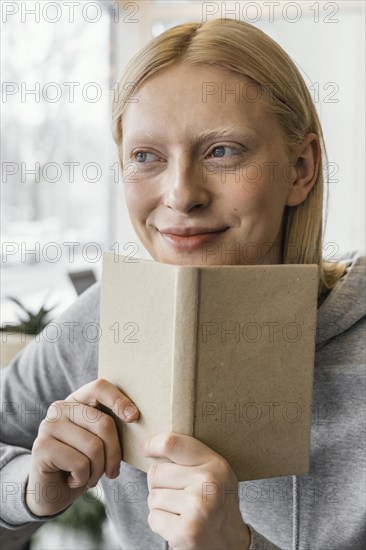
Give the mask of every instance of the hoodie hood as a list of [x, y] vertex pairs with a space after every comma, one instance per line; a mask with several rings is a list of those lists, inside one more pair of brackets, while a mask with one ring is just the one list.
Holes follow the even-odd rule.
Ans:
[[366, 275], [366, 256], [356, 250], [341, 254], [336, 258], [339, 262], [348, 266], [347, 272], [337, 283], [325, 300], [317, 310], [317, 316], [316, 347], [317, 349], [325, 344], [334, 337], [346, 331], [366, 315], [365, 285]]
[[[333, 338], [342, 333], [351, 327], [366, 315], [365, 280], [366, 282], [366, 257], [356, 250], [338, 256], [336, 260], [348, 266], [347, 272], [336, 284], [317, 311], [316, 349], [320, 348]], [[299, 479], [295, 474], [292, 478], [292, 550], [299, 550], [300, 513], [300, 502]]]

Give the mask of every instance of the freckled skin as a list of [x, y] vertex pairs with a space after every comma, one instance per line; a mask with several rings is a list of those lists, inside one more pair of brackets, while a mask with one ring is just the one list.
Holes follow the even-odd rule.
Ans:
[[[156, 261], [185, 265], [272, 264], [281, 262], [280, 246], [282, 234], [282, 221], [285, 205], [293, 206], [304, 201], [315, 181], [318, 158], [312, 144], [319, 142], [315, 134], [308, 134], [294, 163], [289, 167], [290, 159], [284, 143], [282, 129], [277, 119], [267, 111], [265, 100], [249, 101], [253, 96], [247, 88], [252, 83], [247, 78], [225, 69], [206, 66], [191, 66], [180, 63], [157, 72], [143, 83], [134, 97], [139, 101], [128, 103], [123, 116], [123, 136], [124, 186], [126, 202], [134, 229], [146, 249]], [[197, 250], [177, 250], [163, 239], [158, 230], [171, 226], [180, 227], [194, 226], [216, 228], [230, 227], [219, 235], [207, 255], [204, 247]], [[237, 135], [223, 137], [218, 135], [195, 146], [192, 140], [201, 132], [234, 125], [243, 132], [252, 131], [253, 140]], [[203, 90], [207, 90], [207, 83], [217, 83], [219, 91], [203, 100]], [[233, 90], [239, 81], [240, 99], [231, 93], [221, 94], [220, 89]], [[135, 155], [140, 149], [148, 156]], [[230, 254], [230, 250], [236, 250], [237, 254]], [[134, 137], [137, 132], [143, 137]]]

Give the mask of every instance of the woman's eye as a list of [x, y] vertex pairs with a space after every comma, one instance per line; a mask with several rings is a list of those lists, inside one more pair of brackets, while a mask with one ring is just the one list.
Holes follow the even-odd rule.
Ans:
[[[217, 146], [213, 148], [209, 154], [214, 156], [214, 158], [220, 158], [226, 156], [232, 156], [236, 154], [238, 154], [238, 152], [235, 148], [227, 146]], [[225, 154], [227, 149], [228, 150], [235, 153], [229, 155]]]
[[138, 151], [134, 153], [133, 156], [136, 161], [140, 163], [145, 163], [146, 161], [150, 161], [150, 162], [154, 160], [155, 159], [150, 157], [155, 157], [156, 160], [156, 155], [155, 155], [152, 153], [147, 152], [143, 151]]

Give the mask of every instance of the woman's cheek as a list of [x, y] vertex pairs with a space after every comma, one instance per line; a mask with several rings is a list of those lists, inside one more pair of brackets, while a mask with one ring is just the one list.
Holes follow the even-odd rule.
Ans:
[[245, 183], [251, 187], [255, 187], [261, 184], [264, 180], [263, 169], [258, 162], [253, 162], [242, 168], [241, 172], [242, 178], [245, 182]]
[[237, 184], [230, 187], [230, 194], [226, 195], [226, 202], [231, 204], [233, 211], [236, 207], [238, 210], [238, 215], [248, 215], [257, 213], [260, 214], [265, 208], [265, 206], [268, 201], [268, 194], [269, 190], [267, 185], [260, 179], [256, 178], [254, 181], [247, 180], [241, 180], [240, 184]]
[[148, 208], [149, 198], [149, 193], [146, 192], [146, 187], [142, 186], [141, 182], [129, 182], [125, 185], [124, 190], [125, 194], [125, 198], [128, 209], [133, 216], [137, 216], [139, 218], [144, 211]]

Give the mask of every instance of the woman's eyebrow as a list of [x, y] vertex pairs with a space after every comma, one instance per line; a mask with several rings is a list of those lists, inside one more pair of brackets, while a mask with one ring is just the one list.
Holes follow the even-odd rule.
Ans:
[[152, 133], [145, 131], [138, 131], [130, 134], [126, 134], [125, 136], [125, 140], [131, 140], [129, 141], [136, 140], [140, 140], [145, 138], [149, 138], [153, 139], [157, 137], [159, 140], [162, 134], [156, 133], [155, 135]]
[[194, 146], [208, 140], [217, 138], [221, 139], [226, 138], [231, 138], [249, 140], [255, 140], [256, 136], [254, 132], [245, 128], [235, 127], [219, 127], [214, 129], [201, 132], [196, 136], [192, 139]]
[[[192, 137], [191, 142], [193, 146], [196, 146], [211, 139], [220, 139], [229, 138], [241, 140], [248, 140], [254, 142], [256, 141], [256, 134], [250, 129], [234, 126], [226, 126], [224, 127], [218, 127], [214, 129], [205, 130]], [[164, 141], [165, 135], [160, 132], [156, 132], [152, 133], [148, 132], [137, 132], [126, 136], [126, 141], [135, 142], [146, 139], [156, 140], [158, 142]]]

